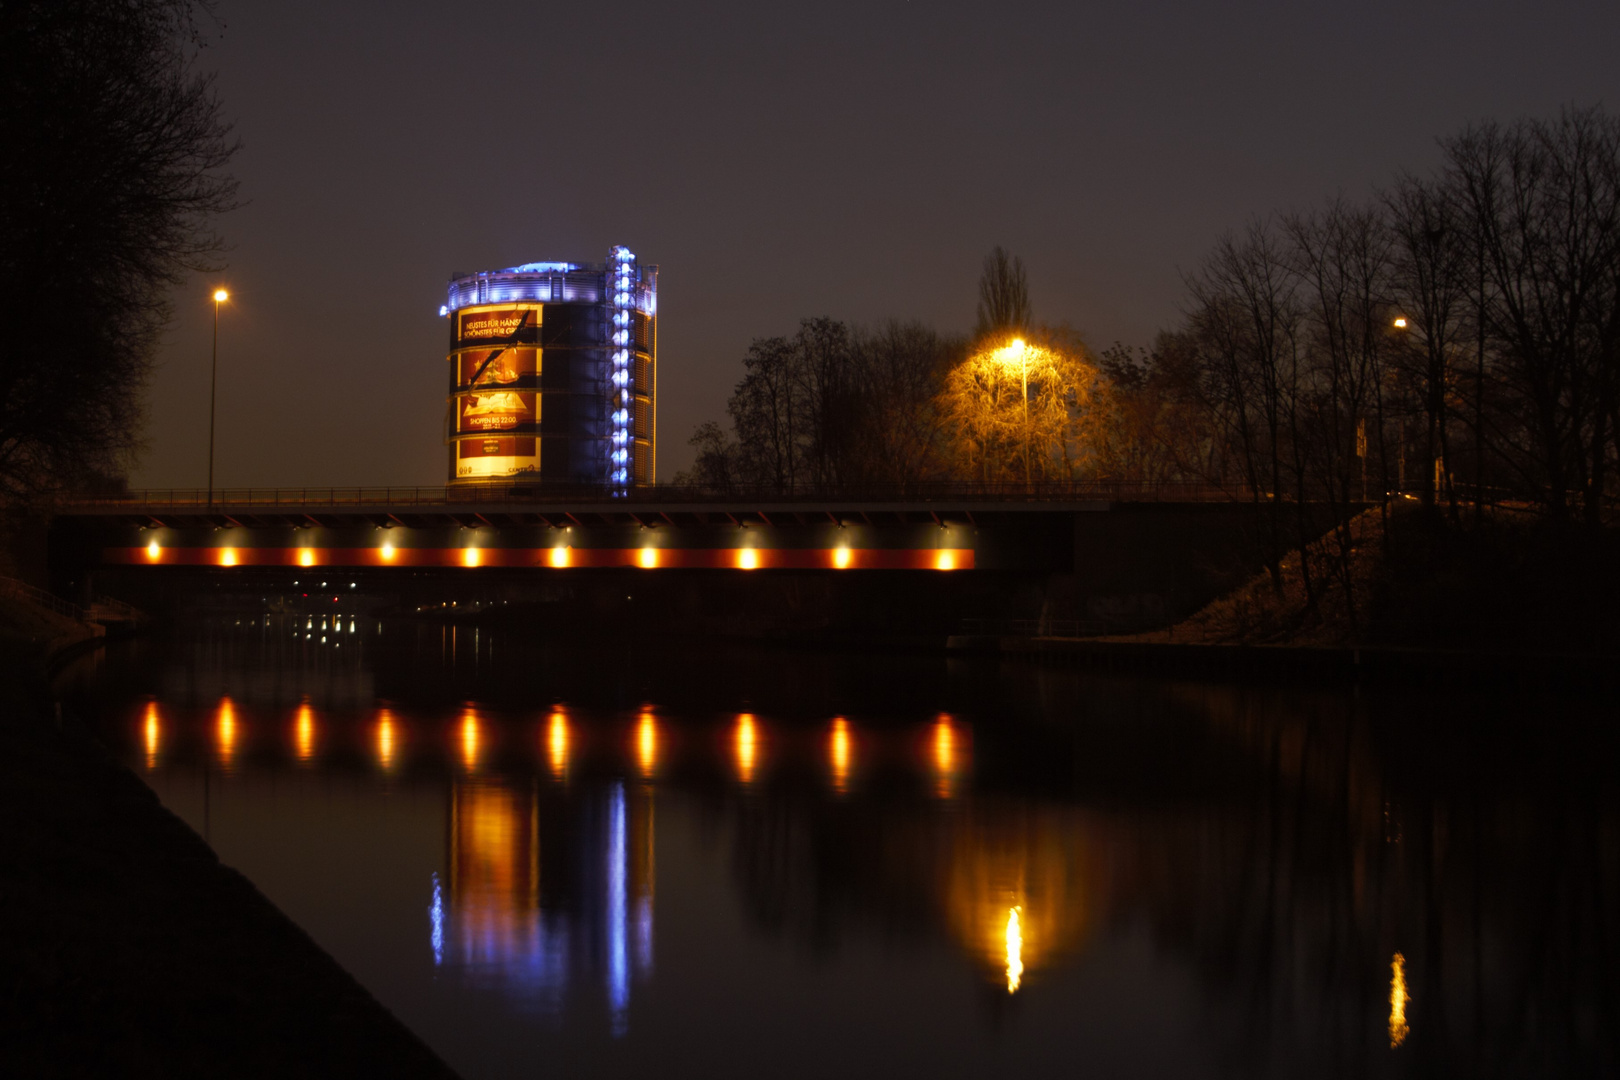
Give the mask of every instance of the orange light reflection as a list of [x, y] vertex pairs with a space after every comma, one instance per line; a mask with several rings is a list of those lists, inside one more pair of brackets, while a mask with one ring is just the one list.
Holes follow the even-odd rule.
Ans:
[[383, 708], [378, 710], [377, 729], [377, 751], [379, 763], [384, 770], [392, 769], [395, 753], [396, 739], [395, 721], [389, 709]]
[[566, 714], [560, 709], [554, 709], [550, 717], [547, 740], [552, 773], [560, 779], [565, 775], [568, 763], [569, 741], [569, 733]]
[[1020, 919], [1020, 908], [1016, 906], [1010, 909], [1006, 929], [1007, 977], [1008, 994], [1016, 992], [1019, 988], [1024, 968], [1022, 961], [1022, 949], [1023, 943]]
[[1404, 955], [1397, 951], [1393, 956], [1391, 965], [1392, 973], [1390, 996], [1390, 1012], [1388, 1027], [1391, 1049], [1399, 1047], [1405, 1040], [1409, 1032], [1409, 1028], [1406, 1018], [1406, 1008], [1410, 1000], [1406, 984]]
[[739, 778], [744, 785], [752, 782], [757, 756], [757, 736], [755, 720], [752, 714], [742, 713], [737, 720], [735, 735], [735, 751]]
[[144, 722], [144, 737], [146, 761], [146, 768], [150, 770], [154, 769], [157, 761], [160, 735], [160, 715], [155, 701], [149, 703], [145, 711]]
[[231, 763], [234, 753], [237, 736], [237, 725], [232, 700], [227, 696], [222, 697], [216, 711], [216, 730], [219, 756], [223, 764], [228, 767]]
[[312, 708], [306, 700], [299, 708], [296, 715], [295, 735], [297, 756], [302, 761], [308, 761], [313, 755], [315, 727], [315, 720]]
[[833, 719], [829, 747], [833, 786], [835, 791], [841, 793], [847, 789], [851, 764], [852, 750], [849, 725], [843, 717]]
[[480, 748], [480, 736], [479, 719], [475, 710], [468, 708], [463, 713], [460, 733], [463, 762], [466, 769], [471, 772], [477, 768]]
[[656, 770], [658, 746], [658, 735], [655, 718], [650, 711], [644, 709], [639, 715], [636, 739], [637, 756], [642, 776], [650, 778]]
[[936, 773], [936, 793], [942, 798], [951, 798], [955, 793], [958, 765], [957, 734], [949, 717], [942, 714], [935, 723], [933, 735], [933, 754]]

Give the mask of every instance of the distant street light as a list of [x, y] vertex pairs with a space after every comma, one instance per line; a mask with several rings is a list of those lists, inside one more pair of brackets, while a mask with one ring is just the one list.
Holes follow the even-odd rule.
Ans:
[[218, 328], [220, 305], [229, 299], [229, 293], [223, 288], [218, 288], [213, 292], [214, 311], [210, 401], [210, 436], [209, 445], [207, 506], [211, 510], [214, 484], [215, 412], [217, 381]]
[[1404, 316], [1398, 316], [1393, 321], [1393, 326], [1397, 329], [1406, 329], [1408, 325], [1408, 319]]
[[1009, 345], [997, 352], [998, 359], [1005, 363], [1016, 363], [1020, 364], [1023, 405], [1023, 424], [1024, 430], [1026, 486], [1031, 479], [1028, 382], [1028, 349], [1022, 338], [1013, 340]]

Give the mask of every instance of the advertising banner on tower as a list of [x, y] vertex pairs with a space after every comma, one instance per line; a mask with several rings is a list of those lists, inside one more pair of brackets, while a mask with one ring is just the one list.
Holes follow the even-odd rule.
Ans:
[[508, 307], [484, 307], [457, 312], [457, 339], [464, 343], [510, 340], [521, 331], [534, 331], [540, 326], [541, 311], [538, 305], [514, 306]]
[[532, 348], [472, 349], [455, 358], [458, 365], [457, 382], [458, 387], [509, 385], [537, 374], [539, 369], [539, 350]]
[[463, 395], [457, 398], [458, 433], [506, 431], [538, 422], [539, 398], [537, 394], [508, 391], [496, 391], [488, 393]]
[[517, 438], [495, 438], [462, 440], [458, 444], [458, 457], [462, 459], [470, 459], [496, 457], [507, 458], [534, 458], [536, 451], [536, 439], [532, 437], [519, 437]]

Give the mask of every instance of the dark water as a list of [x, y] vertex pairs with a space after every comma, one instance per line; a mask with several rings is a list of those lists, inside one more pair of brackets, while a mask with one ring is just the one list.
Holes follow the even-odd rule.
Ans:
[[1616, 1069], [1620, 938], [1620, 785], [1612, 703], [1438, 695], [1269, 690], [1094, 676], [921, 657], [837, 655], [640, 643], [539, 643], [506, 631], [325, 616], [210, 616], [172, 637], [123, 645], [75, 673], [79, 706], [164, 800], [465, 1076], [1333, 1076], [1610, 1074]]

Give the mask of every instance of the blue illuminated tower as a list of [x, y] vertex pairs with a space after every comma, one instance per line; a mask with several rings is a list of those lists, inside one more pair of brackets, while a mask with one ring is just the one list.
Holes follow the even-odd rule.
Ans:
[[451, 483], [498, 482], [600, 488], [619, 493], [656, 481], [657, 266], [640, 264], [629, 248], [615, 246], [604, 265], [538, 261], [501, 270], [453, 275], [442, 314], [449, 318], [449, 385], [446, 432]]

